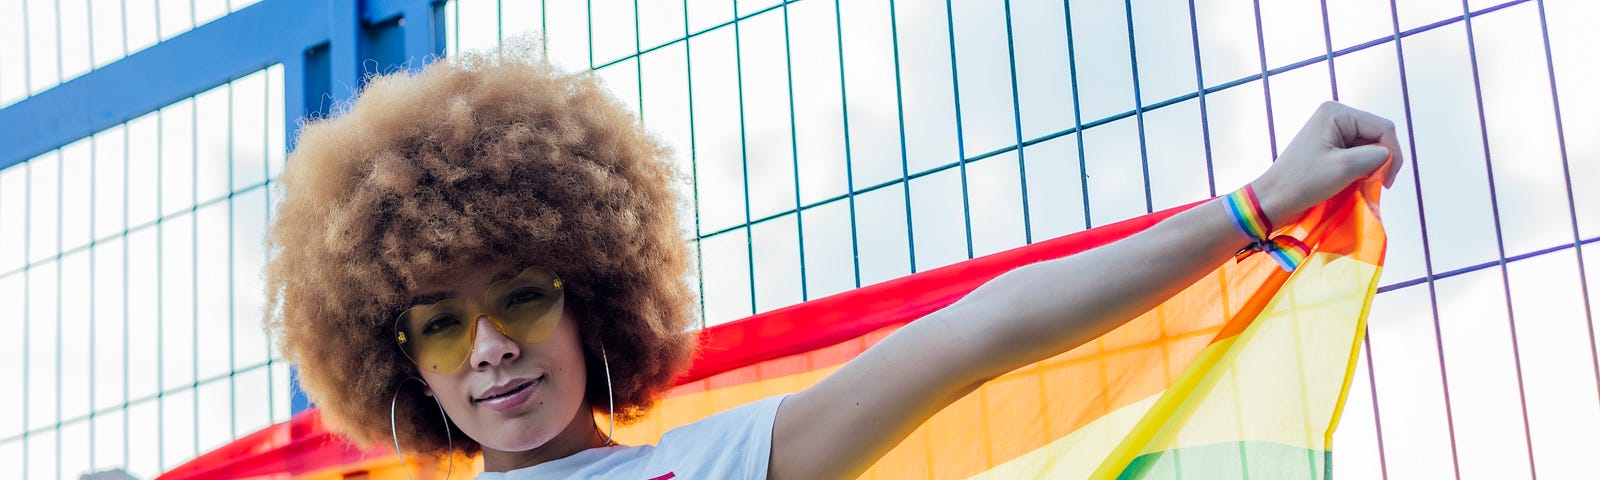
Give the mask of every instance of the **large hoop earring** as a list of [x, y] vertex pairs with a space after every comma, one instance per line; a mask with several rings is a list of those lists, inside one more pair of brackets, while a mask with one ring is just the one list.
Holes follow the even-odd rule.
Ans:
[[[414, 380], [426, 387], [426, 381], [416, 377], [408, 377], [401, 382], [391, 399], [390, 417], [391, 423], [391, 433], [395, 450], [401, 461], [401, 468], [405, 470], [405, 460], [399, 444], [395, 419], [396, 401], [401, 388], [407, 382]], [[448, 451], [454, 452], [452, 435], [450, 429], [448, 417], [438, 399], [434, 398], [443, 419], [447, 437]], [[453, 474], [454, 458], [450, 458], [446, 478], [448, 480]], [[408, 469], [407, 472], [408, 478], [415, 480]]]
[[606, 446], [610, 446], [614, 444], [613, 432], [614, 430], [614, 398], [612, 388], [611, 374], [609, 368], [609, 364], [604, 345], [601, 343], [602, 353], [602, 359], [605, 370], [605, 376], [607, 384], [608, 402], [608, 422], [607, 441]]

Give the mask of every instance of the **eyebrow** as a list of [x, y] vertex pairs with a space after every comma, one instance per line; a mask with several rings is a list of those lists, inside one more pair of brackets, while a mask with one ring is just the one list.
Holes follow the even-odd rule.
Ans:
[[504, 269], [492, 277], [491, 278], [489, 284], [492, 285], [497, 282], [514, 278], [527, 269], [525, 268], [521, 268], [517, 269]]
[[[410, 302], [410, 306], [424, 305], [433, 304], [456, 296], [455, 292], [451, 291], [436, 291], [413, 296]], [[492, 286], [494, 283], [516, 277], [525, 269], [503, 270], [492, 277], [489, 283]]]
[[412, 306], [434, 304], [454, 296], [453, 292], [430, 292], [428, 293], [413, 296], [409, 306]]

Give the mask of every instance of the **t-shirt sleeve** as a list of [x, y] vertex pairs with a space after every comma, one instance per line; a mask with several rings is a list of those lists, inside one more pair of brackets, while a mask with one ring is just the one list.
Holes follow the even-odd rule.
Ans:
[[666, 432], [659, 441], [644, 474], [646, 479], [696, 479], [700, 478], [731, 479], [765, 479], [771, 455], [772, 435], [777, 411], [785, 395], [779, 395], [742, 405]]

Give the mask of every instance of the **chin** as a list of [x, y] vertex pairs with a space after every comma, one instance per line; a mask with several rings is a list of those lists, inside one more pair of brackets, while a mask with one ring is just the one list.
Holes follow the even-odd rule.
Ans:
[[482, 446], [496, 450], [508, 452], [528, 451], [541, 447], [553, 440], [566, 426], [564, 422], [558, 422], [535, 411], [530, 411], [511, 418], [500, 418], [486, 419], [487, 429], [482, 436], [474, 435], [473, 438]]
[[521, 432], [501, 432], [505, 434], [493, 440], [500, 440], [496, 442], [478, 442], [485, 447], [504, 452], [524, 452], [537, 449], [546, 445], [556, 436], [554, 431], [536, 432], [523, 431]]

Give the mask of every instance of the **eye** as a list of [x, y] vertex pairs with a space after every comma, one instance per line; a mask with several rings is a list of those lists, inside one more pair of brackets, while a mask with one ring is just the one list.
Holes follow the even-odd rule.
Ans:
[[540, 290], [529, 288], [525, 288], [514, 292], [507, 297], [507, 307], [514, 307], [538, 301], [546, 297]]
[[424, 325], [422, 331], [423, 335], [430, 335], [461, 324], [460, 320], [453, 314], [441, 313], [428, 320]]

